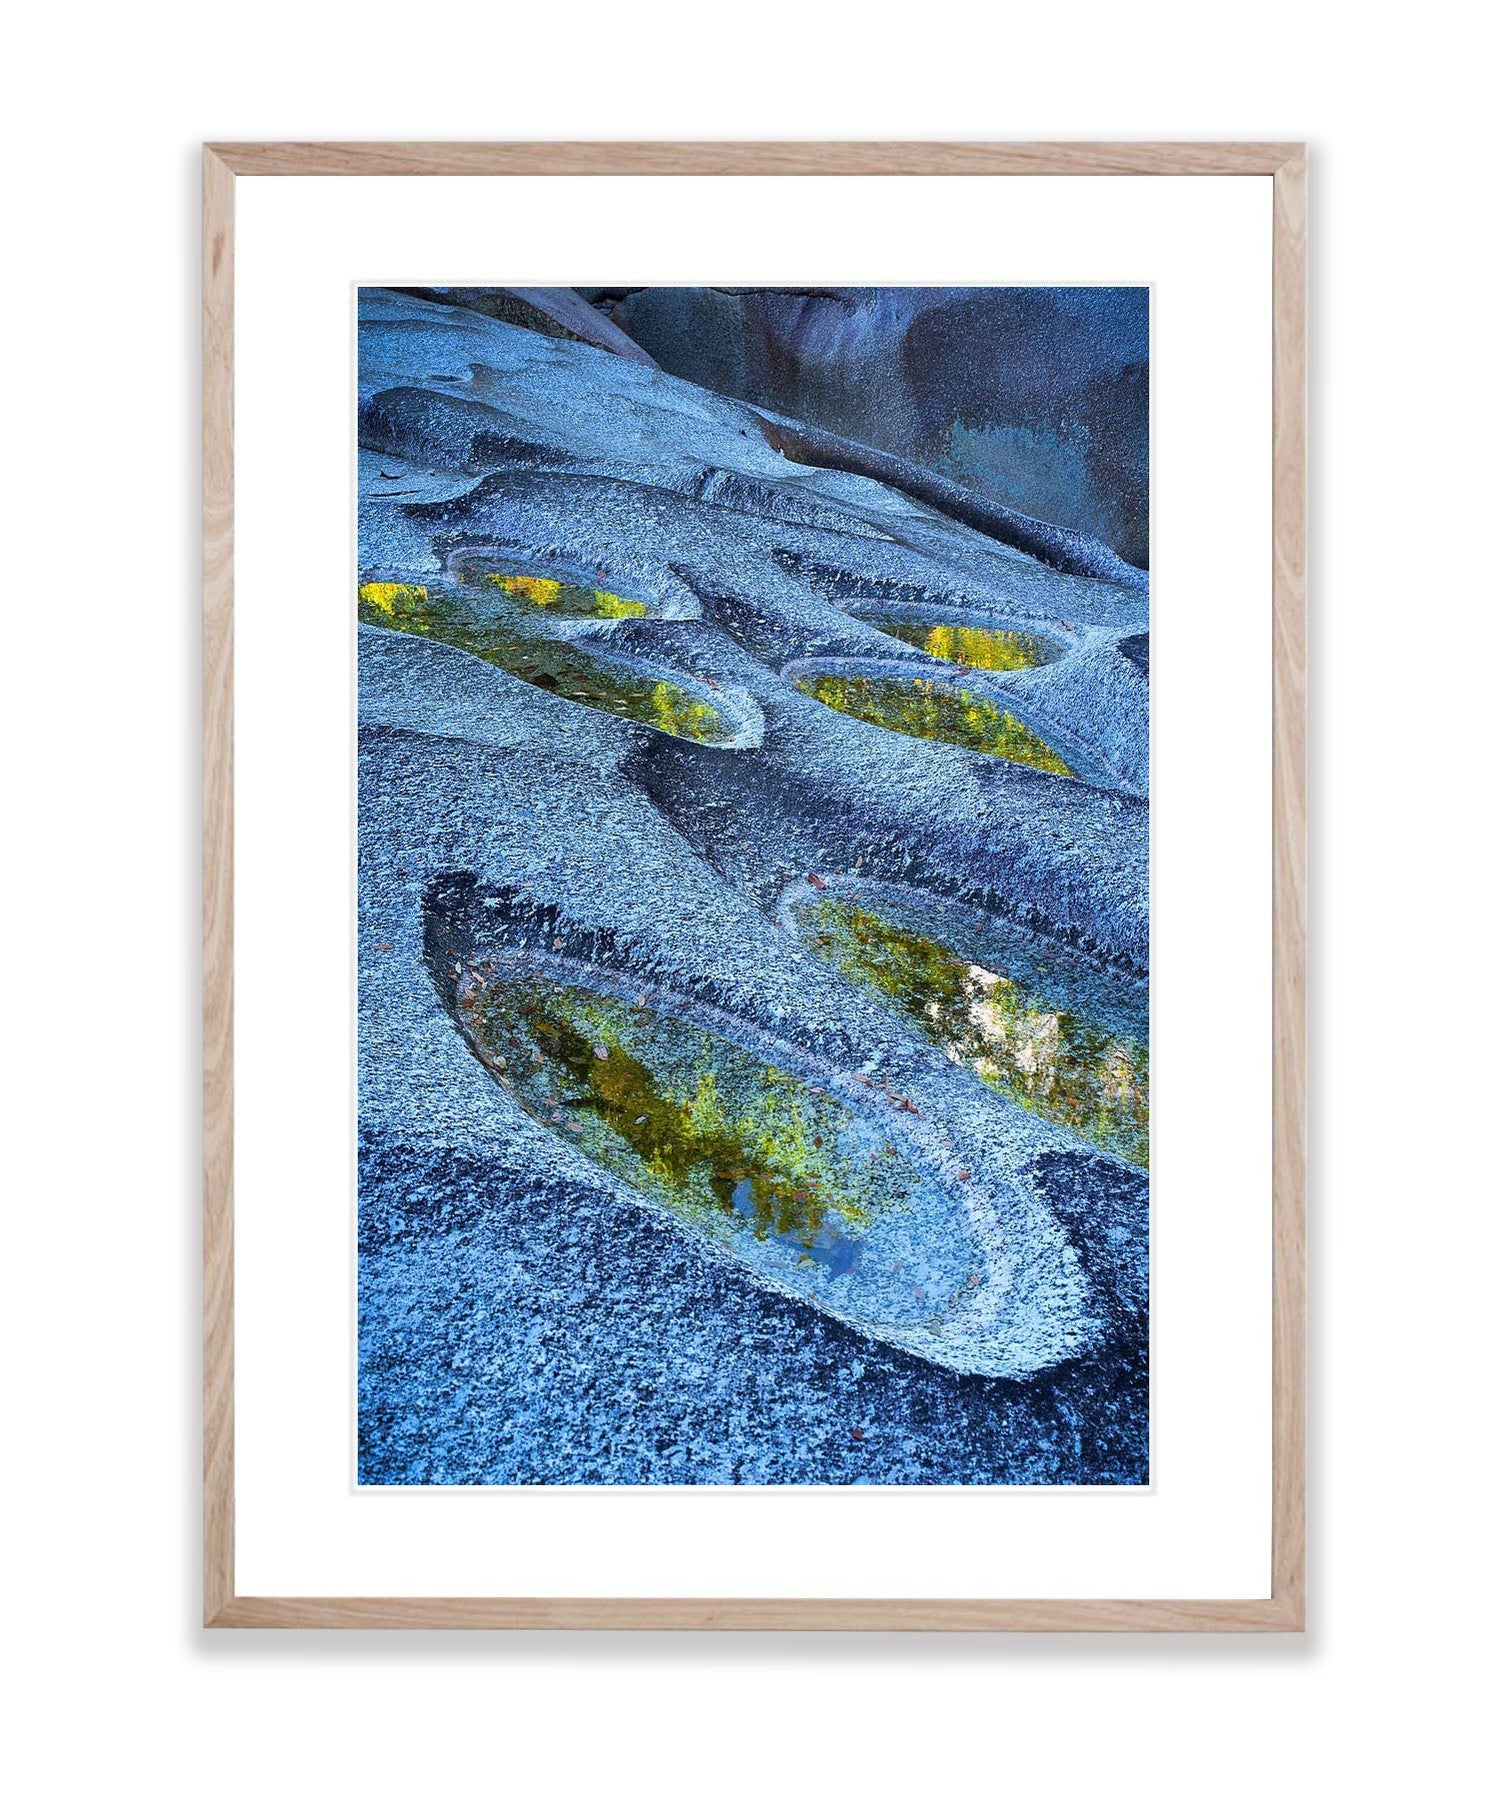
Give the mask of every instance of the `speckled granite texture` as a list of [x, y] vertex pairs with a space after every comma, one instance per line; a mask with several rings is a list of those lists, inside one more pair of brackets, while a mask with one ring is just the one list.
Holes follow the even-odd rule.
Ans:
[[[993, 508], [972, 523], [923, 500], [919, 471], [898, 484], [784, 455], [776, 422], [750, 404], [608, 349], [432, 299], [372, 289], [361, 296], [359, 577], [366, 593], [435, 595], [485, 557], [628, 597], [630, 616], [544, 620], [553, 637], [615, 669], [674, 683], [719, 713], [718, 740], [697, 742], [530, 683], [428, 628], [359, 628], [359, 1475], [366, 1484], [703, 1483], [1138, 1483], [1148, 1480], [1148, 1182], [1145, 1173], [976, 1077], [913, 1019], [838, 971], [796, 925], [803, 901], [830, 896], [876, 912], [894, 895], [936, 942], [992, 924], [1142, 1005], [1148, 974], [1148, 589], [1138, 569], [1118, 570], [1114, 551]], [[858, 1302], [826, 1271], [805, 1277], [652, 1199], [527, 1108], [476, 1050], [468, 1020], [474, 985], [518, 972], [685, 1020], [841, 1106], [854, 1134], [879, 1133], [915, 1181], [902, 1231], [964, 1277], [943, 1310], [918, 1318], [908, 1263], [868, 1259]], [[1044, 743], [1072, 777], [865, 721], [811, 697], [824, 677], [930, 685]], [[942, 662], [881, 624], [1027, 632], [1049, 649], [1039, 665], [985, 670]], [[982, 295], [966, 295], [948, 317], [986, 320]]]

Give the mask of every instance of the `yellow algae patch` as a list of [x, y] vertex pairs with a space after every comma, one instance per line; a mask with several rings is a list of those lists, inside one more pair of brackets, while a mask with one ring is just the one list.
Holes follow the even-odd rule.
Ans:
[[523, 599], [534, 605], [545, 607], [554, 604], [563, 594], [565, 584], [558, 580], [518, 574], [493, 573], [487, 577], [491, 583], [514, 597]]
[[646, 607], [644, 602], [625, 599], [617, 595], [601, 590], [596, 590], [596, 610], [599, 616], [606, 618], [631, 618], [646, 616]]
[[369, 582], [361, 585], [358, 593], [359, 603], [391, 618], [405, 617], [428, 603], [428, 594], [425, 586], [391, 582]]
[[927, 653], [944, 661], [987, 671], [1011, 671], [1035, 667], [1050, 659], [1047, 646], [1029, 634], [970, 627], [938, 625], [927, 630], [921, 646]]
[[906, 622], [888, 618], [871, 618], [869, 622], [885, 634], [949, 663], [994, 673], [1030, 669], [1058, 660], [1063, 652], [1055, 643], [1032, 633], [985, 627]]
[[836, 711], [901, 734], [953, 743], [965, 748], [1008, 759], [1055, 775], [1071, 776], [1073, 771], [1049, 744], [1013, 714], [992, 701], [943, 682], [916, 679], [905, 681], [857, 676], [825, 675], [797, 681], [799, 690]]
[[655, 684], [650, 699], [652, 714], [650, 721], [663, 731], [701, 742], [710, 742], [720, 735], [722, 728], [715, 708], [706, 702], [693, 700], [685, 690], [675, 684], [662, 681]]
[[568, 614], [615, 619], [643, 617], [648, 610], [644, 602], [625, 598], [617, 594], [556, 579], [519, 573], [491, 572], [484, 576], [486, 581], [512, 597], [541, 608], [555, 608]]
[[809, 946], [858, 984], [895, 1002], [947, 1055], [1009, 1099], [1138, 1166], [1149, 1166], [1149, 1060], [1146, 1042], [1095, 1015], [1081, 993], [1064, 1001], [1058, 989], [1042, 992], [1035, 972], [1011, 960], [1009, 974], [968, 960], [945, 945], [847, 902], [823, 900], [804, 914], [800, 927]]

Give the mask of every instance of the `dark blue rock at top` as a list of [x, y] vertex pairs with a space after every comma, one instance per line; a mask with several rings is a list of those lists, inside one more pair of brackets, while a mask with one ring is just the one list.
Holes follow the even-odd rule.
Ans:
[[1148, 566], [1148, 460], [1149, 289], [1103, 288], [734, 290], [654, 287], [602, 298], [616, 319], [665, 369], [711, 388], [941, 470], [1006, 505], [1101, 539], [1136, 567]]
[[[574, 572], [648, 603], [648, 615], [580, 627], [604, 654], [710, 688], [734, 735], [724, 746], [698, 744], [570, 702], [438, 641], [366, 627], [360, 635], [359, 960], [359, 1477], [366, 1484], [705, 1483], [1140, 1483], [1148, 1480], [1148, 1188], [1144, 1175], [987, 1089], [801, 945], [781, 912], [791, 888], [861, 878], [1020, 925], [1137, 985], [1149, 974], [1147, 592], [1140, 583], [1064, 572], [875, 480], [786, 459], [742, 402], [602, 349], [418, 298], [375, 291], [361, 296], [360, 581], [441, 581], [457, 557], [494, 549], [541, 571]], [[923, 1355], [793, 1297], [654, 1210], [517, 1110], [455, 1029], [445, 970], [496, 949], [554, 953], [733, 1020], [743, 1042], [777, 1042], [891, 1080], [920, 1104], [911, 1132], [940, 1171], [962, 1161], [986, 1295], [968, 1335]], [[1076, 780], [880, 729], [823, 707], [796, 688], [798, 669], [926, 675], [932, 660], [868, 622], [891, 607], [903, 616], [1046, 630], [1066, 652], [1045, 666], [965, 678], [1064, 747]]]

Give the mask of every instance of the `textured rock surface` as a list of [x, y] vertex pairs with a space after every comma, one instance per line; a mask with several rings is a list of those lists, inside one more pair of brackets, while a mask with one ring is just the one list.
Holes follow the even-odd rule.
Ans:
[[569, 288], [450, 288], [400, 290], [449, 305], [454, 305], [543, 333], [585, 341], [653, 367], [655, 361], [602, 312], [590, 306], [577, 290]]
[[[694, 743], [537, 689], [449, 645], [378, 628], [360, 630], [360, 1466], [364, 1481], [1138, 1481], [1146, 1478], [1144, 1177], [986, 1087], [809, 951], [786, 922], [782, 902], [805, 884], [874, 893], [885, 882], [1022, 924], [1134, 984], [1148, 972], [1147, 681], [1126, 643], [1148, 628], [1141, 586], [1066, 575], [876, 481], [790, 461], [772, 449], [750, 409], [608, 352], [403, 295], [366, 294], [360, 365], [362, 582], [441, 582], [464, 557], [490, 552], [592, 580], [647, 604], [648, 616], [579, 623], [577, 639], [617, 663], [678, 671], [741, 723], [733, 749]], [[881, 1082], [908, 1102], [889, 1123], [963, 1209], [977, 1276], [971, 1297], [921, 1354], [841, 1319], [836, 1301], [797, 1299], [663, 1216], [528, 1116], [471, 1053], [453, 1020], [457, 976], [494, 955], [586, 980], [590, 970], [711, 1018], [736, 1042], [806, 1064], [861, 1106]], [[1078, 780], [883, 729], [820, 706], [794, 683], [807, 666], [949, 681], [998, 700], [1059, 748]], [[948, 668], [870, 622], [875, 616], [998, 623], [1044, 633], [1063, 653], [1040, 667], [988, 672]]]
[[672, 373], [929, 466], [1018, 511], [1098, 537], [1137, 567], [1148, 561], [1148, 290], [1035, 288], [969, 291], [917, 289], [786, 291], [652, 288], [599, 299], [631, 336]]

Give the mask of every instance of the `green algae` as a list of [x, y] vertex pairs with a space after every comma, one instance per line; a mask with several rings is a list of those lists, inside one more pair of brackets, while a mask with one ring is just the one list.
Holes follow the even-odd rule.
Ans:
[[1058, 660], [1062, 651], [1044, 638], [1028, 633], [990, 628], [939, 624], [914, 624], [881, 618], [868, 620], [884, 633], [946, 662], [986, 671], [1014, 671], [1037, 667]]
[[824, 898], [800, 913], [799, 927], [809, 945], [853, 981], [899, 1006], [952, 1061], [968, 1068], [1005, 1097], [1140, 1167], [1149, 1166], [1148, 1050], [1143, 1036], [1121, 1027], [1087, 991], [1088, 983], [1059, 980], [1054, 963], [1040, 963], [1033, 954], [1006, 952], [1003, 968], [973, 961], [944, 944], [845, 900]]
[[594, 655], [578, 643], [547, 635], [531, 615], [549, 602], [527, 600], [516, 606], [513, 595], [491, 603], [487, 589], [477, 593], [458, 586], [365, 582], [359, 589], [359, 618], [366, 624], [413, 634], [463, 650], [536, 687], [614, 716], [704, 743], [724, 743], [732, 733], [716, 708], [679, 685]]
[[901, 734], [940, 741], [1018, 762], [1056, 775], [1071, 776], [1073, 771], [1042, 738], [1013, 714], [993, 701], [943, 681], [826, 674], [798, 679], [799, 690], [836, 711]]
[[918, 1177], [894, 1148], [834, 1097], [687, 1021], [582, 988], [527, 981], [472, 982], [459, 994], [460, 1021], [478, 1056], [531, 1116], [596, 1162], [722, 1243], [747, 1237], [776, 1251], [794, 1270], [820, 1269], [833, 1278], [858, 1268], [870, 1223], [905, 1206]]

